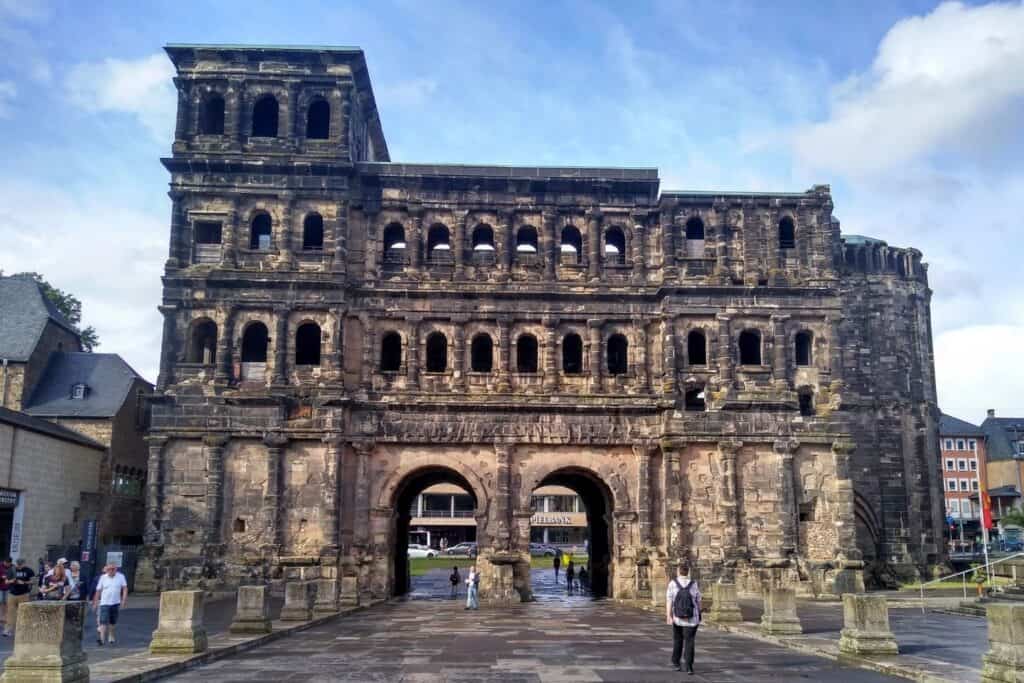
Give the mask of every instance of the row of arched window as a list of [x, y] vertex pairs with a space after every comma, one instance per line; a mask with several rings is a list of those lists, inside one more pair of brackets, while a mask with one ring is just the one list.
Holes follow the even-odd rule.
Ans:
[[[784, 216], [779, 221], [777, 226], [778, 234], [778, 247], [781, 249], [794, 249], [796, 246], [796, 235], [795, 224], [792, 218], [788, 216]], [[689, 218], [685, 224], [684, 231], [686, 240], [700, 241], [705, 239], [705, 226], [703, 221], [699, 216], [694, 216]]]
[[[267, 250], [271, 249], [273, 226], [271, 217], [268, 213], [260, 211], [251, 218], [249, 236], [249, 248], [253, 250]], [[302, 249], [315, 251], [322, 250], [324, 241], [324, 222], [320, 213], [312, 212], [305, 216], [303, 223]]]
[[[185, 360], [191, 363], [212, 364], [216, 363], [217, 326], [212, 320], [203, 319], [193, 323], [191, 338]], [[321, 362], [321, 346], [322, 334], [320, 326], [314, 322], [305, 322], [298, 326], [295, 338], [294, 361], [297, 366], [318, 366]], [[241, 348], [241, 363], [266, 363], [268, 347], [270, 337], [266, 325], [257, 321], [246, 326], [243, 334]]]
[[[276, 96], [267, 93], [256, 100], [252, 108], [251, 137], [260, 138], [274, 138], [279, 136], [279, 106]], [[199, 115], [199, 135], [223, 135], [225, 130], [225, 100], [220, 94], [214, 93], [205, 98], [201, 104]], [[312, 101], [306, 110], [305, 135], [306, 139], [328, 139], [330, 135], [330, 103], [321, 97]]]

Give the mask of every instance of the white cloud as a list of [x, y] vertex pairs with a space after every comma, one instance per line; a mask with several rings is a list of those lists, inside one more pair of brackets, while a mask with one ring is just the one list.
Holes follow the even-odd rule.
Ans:
[[398, 82], [378, 88], [376, 98], [379, 103], [384, 103], [389, 107], [416, 107], [426, 105], [438, 90], [438, 84], [435, 80], [427, 78], [415, 78]]
[[935, 352], [940, 405], [943, 411], [977, 424], [984, 419], [986, 409], [993, 408], [1000, 414], [1006, 416], [1022, 414], [1020, 387], [1024, 385], [1024, 366], [1019, 361], [1019, 352], [1024, 346], [1024, 326], [1002, 325], [982, 325], [953, 330], [938, 335], [935, 340]]
[[870, 175], [927, 157], [939, 146], [970, 146], [985, 139], [987, 128], [1005, 115], [1024, 93], [1024, 4], [1017, 2], [968, 7], [958, 2], [946, 2], [927, 15], [908, 18], [897, 22], [884, 37], [869, 71], [853, 76], [834, 90], [830, 119], [800, 130], [795, 138], [795, 150], [800, 159], [811, 167], [836, 169], [852, 176]]
[[17, 94], [17, 89], [13, 81], [0, 81], [0, 118], [5, 118], [10, 116], [10, 107]]
[[173, 128], [176, 106], [176, 95], [173, 83], [174, 69], [167, 57], [160, 52], [137, 60], [106, 59], [101, 62], [78, 64], [70, 70], [65, 85], [72, 102], [89, 112], [115, 111], [135, 115], [157, 140], [165, 141]]

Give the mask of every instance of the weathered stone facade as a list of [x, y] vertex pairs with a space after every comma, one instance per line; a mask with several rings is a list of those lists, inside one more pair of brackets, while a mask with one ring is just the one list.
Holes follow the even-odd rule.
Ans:
[[152, 406], [147, 528], [153, 582], [165, 587], [271, 579], [339, 578], [342, 604], [403, 591], [406, 580], [402, 555], [410, 500], [425, 486], [443, 479], [461, 484], [475, 497], [484, 600], [510, 565], [519, 594], [527, 598], [530, 495], [541, 484], [569, 484], [583, 496], [590, 516], [593, 581], [615, 597], [659, 600], [668, 562], [688, 557], [702, 576], [725, 578], [746, 591], [787, 580], [804, 592], [842, 592], [862, 586], [864, 563], [910, 575], [941, 561], [941, 502], [927, 278], [920, 252], [841, 236], [827, 185], [801, 193], [661, 192], [656, 170], [408, 165], [390, 163], [361, 50], [171, 46], [180, 98], [173, 157], [163, 160], [171, 174], [172, 222], [163, 298], [164, 330], [159, 382]]

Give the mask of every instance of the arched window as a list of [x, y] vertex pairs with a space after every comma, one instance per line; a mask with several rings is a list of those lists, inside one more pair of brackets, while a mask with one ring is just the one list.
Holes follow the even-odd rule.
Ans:
[[215, 323], [207, 318], [193, 323], [188, 358], [188, 362], [209, 365], [214, 364], [216, 359], [215, 355], [217, 336], [217, 328]]
[[260, 322], [254, 322], [247, 327], [243, 335], [242, 346], [241, 362], [246, 363], [265, 363], [267, 358], [267, 349], [269, 336], [266, 326]]
[[433, 332], [427, 337], [426, 344], [426, 371], [430, 373], [439, 373], [447, 371], [447, 338], [440, 332]]
[[811, 416], [815, 415], [814, 398], [813, 391], [809, 389], [803, 389], [798, 393], [799, 411], [801, 416]]
[[321, 328], [316, 323], [308, 322], [299, 326], [296, 336], [295, 361], [296, 365], [310, 365], [315, 366], [320, 365], [321, 347]]
[[538, 235], [536, 229], [531, 226], [525, 225], [520, 227], [516, 234], [516, 253], [536, 254], [538, 250]]
[[686, 390], [684, 396], [684, 409], [687, 411], [706, 411], [706, 397], [705, 386], [697, 386]]
[[328, 139], [330, 126], [330, 105], [325, 99], [318, 99], [310, 104], [307, 114], [306, 129], [306, 139]]
[[562, 231], [561, 238], [561, 247], [562, 261], [575, 264], [580, 262], [580, 256], [582, 252], [582, 238], [579, 230], [575, 227], [570, 225], [565, 227]]
[[317, 213], [310, 213], [305, 217], [303, 227], [303, 250], [322, 250], [324, 233], [322, 216]]
[[272, 222], [269, 214], [261, 212], [254, 216], [251, 223], [250, 238], [250, 248], [254, 250], [269, 250], [271, 245]]
[[628, 369], [628, 342], [625, 336], [621, 334], [614, 334], [608, 339], [607, 346], [607, 367], [609, 375], [619, 375], [626, 374]]
[[692, 216], [686, 223], [685, 228], [686, 240], [705, 240], [705, 227], [701, 218], [697, 216]]
[[795, 226], [792, 218], [787, 216], [782, 218], [778, 223], [779, 245], [779, 249], [791, 249], [795, 248]]
[[626, 260], [626, 243], [625, 236], [621, 228], [614, 226], [605, 231], [605, 259], [610, 263], [624, 264]]
[[524, 334], [518, 337], [517, 344], [516, 361], [517, 372], [522, 373], [536, 373], [538, 370], [538, 343], [536, 337], [530, 334]]
[[578, 334], [570, 333], [563, 338], [562, 347], [562, 369], [565, 374], [581, 374], [583, 371], [583, 345], [581, 337]]
[[400, 370], [402, 354], [402, 340], [399, 333], [392, 331], [387, 333], [383, 336], [381, 344], [380, 367], [380, 372], [397, 372]]
[[225, 108], [225, 103], [224, 98], [217, 94], [213, 94], [206, 99], [203, 104], [200, 115], [200, 134], [205, 135], [222, 135], [224, 132]]
[[809, 366], [812, 362], [812, 334], [808, 331], [800, 331], [795, 338], [795, 361], [797, 366]]
[[704, 332], [700, 330], [692, 330], [687, 336], [687, 356], [689, 365], [707, 365], [707, 357], [706, 338]]
[[755, 330], [744, 330], [739, 337], [739, 361], [741, 365], [761, 365], [761, 336], [759, 332]]
[[489, 225], [481, 224], [476, 227], [473, 232], [471, 242], [473, 251], [487, 251], [492, 252], [495, 250], [494, 241], [494, 234], [492, 229]]
[[252, 132], [252, 137], [266, 137], [270, 138], [277, 137], [278, 133], [278, 129], [279, 109], [277, 100], [271, 95], [266, 95], [258, 100], [253, 107]]
[[384, 261], [401, 261], [404, 257], [406, 247], [406, 243], [403, 225], [396, 223], [391, 223], [385, 229], [383, 235], [384, 257]]
[[491, 337], [484, 332], [473, 337], [471, 344], [471, 371], [476, 372], [488, 373], [492, 371], [493, 359], [493, 343]]
[[431, 256], [435, 256], [441, 253], [450, 253], [450, 238], [448, 228], [442, 224], [434, 224], [428, 232], [427, 243], [427, 253]]

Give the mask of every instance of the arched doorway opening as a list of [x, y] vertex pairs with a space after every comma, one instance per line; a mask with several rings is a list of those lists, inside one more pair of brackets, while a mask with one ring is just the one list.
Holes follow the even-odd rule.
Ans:
[[543, 478], [534, 489], [531, 496], [531, 517], [530, 546], [534, 569], [531, 573], [531, 585], [535, 596], [542, 597], [553, 590], [559, 594], [569, 593], [565, 562], [560, 568], [558, 585], [551, 584], [554, 577], [552, 550], [573, 558], [577, 579], [579, 569], [586, 568], [586, 579], [583, 585], [577, 584], [571, 593], [599, 598], [612, 597], [612, 571], [613, 527], [611, 520], [613, 509], [613, 494], [596, 474], [581, 468], [570, 467], [557, 470]]
[[[472, 487], [465, 477], [455, 470], [440, 465], [421, 469], [407, 476], [394, 495], [395, 521], [392, 596], [405, 595], [413, 589], [410, 560], [415, 559], [423, 564], [432, 564], [437, 561], [437, 570], [452, 569], [448, 565], [461, 563], [457, 559], [475, 560], [476, 554], [476, 512], [479, 502]], [[459, 544], [466, 549], [465, 555], [450, 556]]]

